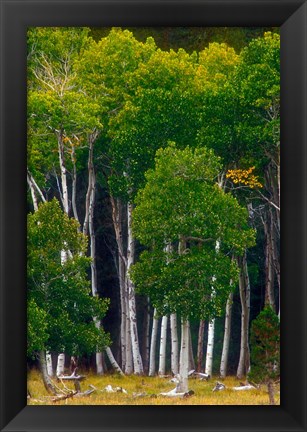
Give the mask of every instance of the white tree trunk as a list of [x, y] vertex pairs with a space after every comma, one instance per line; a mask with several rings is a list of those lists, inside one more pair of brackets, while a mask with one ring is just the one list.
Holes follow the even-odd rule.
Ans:
[[226, 307], [225, 321], [224, 332], [223, 346], [221, 359], [220, 370], [220, 377], [225, 378], [227, 374], [227, 366], [228, 362], [229, 346], [230, 342], [231, 326], [231, 316], [232, 312], [233, 296], [233, 292], [231, 292], [227, 300]]
[[[65, 164], [64, 147], [63, 138], [63, 134], [61, 130], [56, 133], [58, 144], [58, 150], [59, 162], [61, 174], [62, 195], [61, 197], [64, 211], [68, 216], [69, 212], [69, 199], [68, 195], [67, 176], [67, 172]], [[65, 353], [59, 353], [57, 361], [57, 366], [56, 375], [58, 376], [64, 373]], [[63, 264], [67, 259], [67, 251], [61, 251], [61, 260]]]
[[60, 353], [58, 356], [57, 363], [56, 375], [59, 376], [64, 374], [65, 362], [65, 355], [64, 353]]
[[213, 319], [209, 322], [208, 329], [208, 340], [207, 345], [206, 360], [205, 373], [211, 376], [212, 376], [213, 360], [214, 339], [215, 323], [215, 319]]
[[137, 327], [136, 305], [135, 298], [135, 292], [134, 285], [129, 275], [129, 271], [134, 262], [135, 250], [135, 241], [133, 237], [132, 230], [132, 212], [133, 208], [132, 203], [128, 203], [127, 208], [128, 233], [127, 256], [127, 276], [128, 298], [130, 325], [131, 337], [134, 372], [136, 374], [143, 374], [143, 366], [140, 351], [138, 334]]
[[161, 375], [165, 375], [165, 370], [166, 354], [166, 350], [167, 330], [168, 317], [164, 316], [162, 317], [161, 326], [160, 346], [159, 359], [159, 365], [158, 374]]
[[46, 352], [46, 364], [48, 376], [52, 377], [54, 376], [54, 372], [52, 362], [52, 356], [50, 352]]
[[96, 369], [97, 375], [102, 375], [104, 374], [103, 361], [103, 353], [101, 352], [97, 353], [96, 354]]
[[187, 320], [182, 320], [182, 324], [181, 329], [182, 327], [181, 344], [181, 350], [180, 369], [179, 373], [181, 379], [179, 388], [177, 388], [177, 392], [179, 393], [183, 392], [184, 393], [188, 392], [188, 386], [189, 352], [189, 321]]
[[71, 144], [71, 159], [73, 167], [72, 178], [72, 206], [74, 218], [80, 223], [79, 217], [78, 214], [76, 202], [77, 192], [77, 176], [76, 163], [75, 148], [72, 142]]
[[144, 373], [148, 373], [149, 369], [149, 361], [150, 339], [150, 302], [149, 298], [146, 298], [146, 302], [144, 310], [143, 321], [143, 337], [142, 354]]
[[[208, 329], [208, 339], [207, 343], [206, 362], [205, 373], [211, 376], [212, 376], [213, 362], [214, 339], [215, 335], [215, 318], [214, 318], [209, 322]], [[217, 240], [215, 245], [215, 249], [216, 253], [218, 253], [220, 248], [220, 240]], [[222, 189], [223, 181], [223, 175], [222, 177], [218, 184]], [[215, 297], [216, 293], [213, 287], [212, 290], [211, 297]], [[211, 280], [215, 281], [216, 278], [214, 274]]]
[[240, 351], [240, 355], [238, 367], [237, 372], [237, 376], [240, 380], [246, 375], [249, 369], [250, 365], [249, 337], [249, 327], [250, 305], [250, 285], [247, 266], [246, 255], [245, 253], [244, 256], [238, 258], [238, 263], [240, 270], [239, 282], [239, 286], [241, 305], [241, 334]]
[[159, 320], [156, 317], [156, 309], [154, 309], [153, 318], [152, 330], [151, 337], [150, 351], [149, 368], [149, 376], [154, 376], [155, 374], [155, 364], [156, 344], [157, 336], [158, 324]]
[[67, 172], [65, 163], [64, 146], [63, 139], [63, 135], [62, 131], [61, 131], [56, 132], [56, 133], [58, 144], [58, 148], [59, 162], [61, 174], [62, 194], [61, 199], [62, 197], [62, 201], [64, 212], [69, 215], [69, 199], [68, 195], [67, 176]]
[[116, 361], [110, 348], [108, 346], [105, 350], [108, 357], [112, 366], [120, 375], [124, 376], [124, 374], [120, 367]]
[[[93, 297], [98, 297], [97, 275], [96, 260], [96, 243], [95, 239], [94, 216], [95, 202], [96, 182], [96, 178], [94, 166], [94, 142], [97, 137], [97, 133], [95, 132], [89, 136], [89, 144], [88, 167], [88, 184], [85, 207], [86, 208], [83, 229], [83, 233], [90, 236], [91, 276], [91, 289]], [[97, 352], [95, 357], [96, 361], [96, 371], [98, 375], [102, 375], [104, 373], [103, 366], [103, 352]], [[93, 317], [96, 328], [99, 330], [101, 326], [101, 321]]]
[[34, 211], [37, 211], [38, 209], [38, 203], [35, 191], [38, 193], [44, 203], [46, 200], [41, 190], [37, 184], [35, 180], [29, 170], [27, 170], [27, 181], [30, 188], [32, 200], [33, 202]]
[[110, 199], [112, 210], [112, 218], [117, 246], [117, 259], [116, 264], [118, 273], [120, 293], [120, 332], [121, 354], [121, 359], [122, 369], [128, 374], [133, 373], [132, 363], [131, 351], [131, 341], [129, 344], [130, 332], [130, 329], [128, 333], [127, 327], [130, 327], [130, 322], [128, 316], [128, 296], [126, 291], [127, 287], [125, 282], [127, 262], [124, 252], [123, 237], [122, 233], [123, 229], [123, 207], [120, 199], [116, 199], [110, 195]]
[[28, 173], [27, 177], [27, 181], [30, 189], [33, 205], [34, 209], [34, 211], [37, 211], [38, 209], [38, 204], [35, 192], [35, 189], [30, 177]]
[[39, 359], [39, 364], [42, 375], [44, 385], [47, 391], [52, 394], [55, 395], [57, 394], [56, 390], [47, 372], [46, 358], [46, 354], [45, 351], [40, 351], [38, 359]]
[[171, 340], [171, 370], [174, 375], [179, 374], [178, 353], [179, 346], [178, 341], [178, 336], [177, 319], [177, 315], [178, 314], [174, 313], [170, 315]]
[[128, 294], [127, 292], [126, 301], [126, 351], [126, 355], [125, 353], [126, 360], [125, 373], [129, 375], [133, 373], [134, 368], [133, 367], [133, 359], [132, 348], [131, 331], [130, 320], [128, 304]]

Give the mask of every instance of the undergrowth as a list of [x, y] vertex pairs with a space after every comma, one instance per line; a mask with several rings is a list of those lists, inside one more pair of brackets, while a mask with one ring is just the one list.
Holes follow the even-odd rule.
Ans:
[[[86, 380], [81, 382], [81, 392], [88, 390], [90, 385], [94, 386], [97, 390], [88, 396], [80, 397], [74, 397], [52, 403], [52, 398], [45, 389], [40, 374], [37, 370], [31, 370], [28, 374], [28, 390], [31, 396], [28, 400], [28, 405], [269, 405], [269, 400], [266, 386], [262, 386], [258, 389], [243, 391], [235, 391], [230, 388], [239, 385], [239, 381], [234, 377], [228, 377], [222, 382], [226, 385], [226, 390], [214, 392], [212, 391], [217, 380], [221, 381], [217, 376], [208, 381], [201, 381], [196, 378], [189, 378], [189, 390], [194, 390], [194, 395], [187, 398], [172, 398], [159, 395], [162, 392], [167, 392], [174, 388], [175, 384], [170, 382], [170, 378], [151, 377], [141, 376], [130, 376], [122, 377], [118, 375], [107, 375], [99, 376], [92, 374], [86, 374]], [[108, 393], [103, 390], [110, 384], [113, 388], [121, 387], [127, 391], [127, 394], [122, 392], [114, 393]], [[280, 404], [280, 397], [279, 386], [276, 386], [275, 391], [276, 404]], [[73, 383], [65, 381], [65, 385], [70, 389], [74, 389]], [[61, 389], [62, 383], [56, 382], [56, 385]], [[147, 393], [143, 396], [137, 396], [134, 394]]]

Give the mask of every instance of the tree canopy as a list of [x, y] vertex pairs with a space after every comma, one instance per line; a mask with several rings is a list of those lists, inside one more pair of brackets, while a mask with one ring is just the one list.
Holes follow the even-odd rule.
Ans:
[[247, 210], [241, 207], [234, 197], [224, 192], [217, 183], [220, 165], [219, 160], [212, 151], [204, 148], [178, 150], [173, 143], [166, 148], [158, 151], [155, 160], [155, 169], [146, 172], [146, 186], [137, 193], [136, 206], [133, 215], [133, 224], [135, 235], [149, 249], [141, 253], [139, 262], [134, 265], [132, 274], [138, 288], [149, 295], [154, 305], [161, 314], [179, 313], [186, 318], [207, 318], [220, 314], [231, 288], [231, 281], [237, 277], [236, 267], [231, 258], [233, 253], [242, 254], [245, 248], [254, 244], [254, 232], [248, 225]]
[[[78, 231], [78, 223], [73, 219], [68, 217], [61, 209], [58, 200], [53, 200], [40, 205], [38, 211], [28, 216], [27, 244], [28, 248], [27, 272], [28, 276], [28, 354], [43, 349], [51, 351], [60, 351], [64, 350], [72, 355], [95, 352], [97, 348], [102, 349], [108, 342], [108, 338], [102, 329], [97, 330], [93, 321], [93, 317], [100, 319], [104, 318], [108, 305], [108, 301], [89, 296], [90, 289], [87, 272], [91, 260], [85, 256], [87, 245], [87, 238]], [[66, 260], [61, 259], [64, 253], [68, 254]]]

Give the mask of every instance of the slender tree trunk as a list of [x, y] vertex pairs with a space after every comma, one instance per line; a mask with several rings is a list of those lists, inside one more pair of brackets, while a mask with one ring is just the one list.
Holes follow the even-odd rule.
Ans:
[[56, 390], [47, 372], [46, 355], [45, 351], [40, 351], [38, 359], [39, 359], [39, 364], [42, 375], [44, 385], [47, 391], [52, 394], [55, 395], [57, 394]]
[[278, 284], [279, 296], [280, 298], [280, 273], [279, 250], [280, 228], [280, 171], [279, 152], [278, 150], [276, 160], [272, 159], [265, 171], [265, 185], [270, 197], [270, 205], [266, 212], [265, 217], [263, 221], [266, 241], [265, 250], [265, 267], [266, 279], [265, 304], [269, 304], [276, 311], [274, 288], [274, 283], [275, 275]]
[[[205, 373], [209, 375], [210, 376], [212, 376], [213, 362], [214, 339], [215, 335], [215, 318], [214, 318], [209, 322], [208, 329], [208, 338], [207, 345], [206, 362]], [[218, 184], [221, 189], [223, 189], [224, 174], [223, 173], [221, 177], [219, 180]], [[216, 253], [218, 253], [220, 249], [220, 240], [217, 240], [215, 245], [215, 249]], [[214, 289], [212, 286], [212, 290], [211, 297], [215, 297], [216, 294]], [[215, 281], [216, 279], [215, 275], [213, 275], [212, 280]]]
[[106, 349], [105, 350], [110, 362], [112, 366], [120, 375], [124, 376], [124, 374], [120, 367], [116, 361], [114, 357], [110, 348], [111, 347], [106, 347]]
[[274, 390], [273, 383], [274, 382], [270, 379], [267, 384], [269, 397], [270, 405], [275, 405]]
[[200, 372], [202, 371], [203, 354], [204, 344], [204, 338], [205, 322], [204, 320], [200, 320], [198, 336], [197, 353], [197, 371]]
[[53, 377], [54, 375], [54, 373], [52, 361], [52, 356], [50, 352], [47, 352], [46, 355], [46, 364], [48, 376]]
[[[61, 194], [61, 198], [64, 212], [68, 215], [69, 213], [69, 201], [67, 179], [67, 172], [65, 163], [65, 159], [63, 137], [63, 131], [56, 132], [58, 146], [58, 151], [59, 161], [61, 176], [61, 183], [62, 187]], [[60, 353], [58, 356], [57, 365], [57, 369], [56, 374], [58, 376], [64, 373], [65, 357], [65, 353]], [[63, 263], [67, 260], [67, 255], [66, 251], [61, 251], [61, 259]]]
[[220, 370], [220, 376], [221, 378], [225, 378], [227, 374], [227, 370], [228, 358], [230, 341], [231, 327], [232, 303], [233, 305], [233, 292], [230, 292], [230, 293], [227, 300], [226, 307], [225, 321], [224, 332], [223, 346], [221, 359]]
[[206, 360], [205, 373], [211, 376], [212, 376], [213, 360], [214, 339], [215, 323], [215, 319], [213, 319], [209, 322], [208, 329], [208, 340], [207, 345]]
[[127, 208], [128, 232], [127, 259], [127, 277], [128, 299], [130, 325], [131, 337], [134, 372], [136, 374], [143, 374], [143, 367], [142, 360], [140, 352], [138, 335], [137, 328], [137, 320], [136, 311], [135, 292], [134, 285], [130, 278], [129, 271], [134, 262], [135, 250], [135, 241], [132, 234], [132, 212], [133, 208], [132, 203], [128, 203]]
[[58, 356], [57, 362], [57, 366], [56, 375], [59, 376], [64, 374], [65, 364], [65, 355], [64, 353], [60, 353]]
[[27, 181], [30, 188], [32, 200], [33, 202], [34, 211], [37, 211], [38, 207], [38, 203], [36, 195], [36, 191], [38, 193], [40, 197], [43, 202], [46, 202], [46, 200], [41, 190], [37, 184], [35, 180], [29, 170], [27, 170]]
[[246, 253], [242, 257], [238, 257], [238, 265], [240, 270], [239, 281], [239, 288], [241, 304], [241, 332], [240, 355], [239, 362], [237, 372], [237, 376], [240, 380], [247, 374], [250, 366], [249, 336], [249, 328], [250, 306], [250, 285], [247, 266]]
[[144, 372], [146, 374], [148, 373], [149, 369], [149, 361], [150, 339], [150, 309], [149, 298], [146, 298], [146, 303], [144, 311], [143, 326], [143, 336], [142, 353]]
[[192, 340], [191, 329], [189, 325], [189, 370], [195, 370], [195, 363], [193, 349]]
[[56, 133], [58, 144], [58, 148], [59, 162], [61, 175], [62, 195], [61, 197], [64, 211], [68, 216], [69, 212], [69, 201], [68, 192], [67, 177], [67, 173], [65, 161], [64, 147], [63, 138], [63, 133], [64, 132], [60, 131]]
[[182, 324], [181, 329], [182, 327], [181, 344], [181, 350], [180, 369], [179, 373], [181, 378], [181, 382], [177, 389], [178, 394], [179, 393], [184, 392], [188, 392], [188, 379], [189, 357], [189, 321], [187, 320], [182, 320]]
[[72, 206], [74, 218], [80, 223], [79, 217], [78, 214], [76, 201], [77, 193], [77, 176], [76, 161], [75, 148], [72, 142], [71, 143], [71, 159], [73, 167], [72, 176]]
[[118, 271], [120, 294], [120, 305], [121, 309], [120, 314], [120, 331], [121, 353], [122, 368], [128, 374], [133, 372], [131, 352], [131, 343], [129, 343], [129, 337], [131, 340], [130, 332], [127, 327], [130, 327], [130, 323], [128, 315], [128, 295], [126, 291], [127, 286], [125, 282], [127, 262], [124, 252], [123, 235], [123, 207], [120, 199], [116, 199], [110, 195], [110, 199], [112, 210], [112, 218], [116, 241], [118, 254], [118, 266], [117, 264]]
[[128, 301], [128, 292], [126, 298], [127, 296], [126, 303], [127, 305], [126, 322], [126, 364], [125, 373], [129, 375], [133, 373], [133, 359], [132, 348], [131, 331], [130, 318], [129, 314]]
[[[97, 137], [97, 133], [89, 135], [89, 144], [88, 167], [88, 185], [86, 197], [86, 209], [83, 227], [83, 232], [85, 235], [89, 235], [90, 241], [91, 272], [91, 289], [93, 297], [99, 297], [97, 282], [96, 253], [96, 246], [94, 222], [95, 197], [96, 187], [96, 178], [94, 166], [94, 142]], [[96, 371], [98, 375], [103, 375], [104, 372], [103, 367], [103, 352], [96, 352]], [[93, 317], [97, 329], [99, 330], [101, 326], [101, 321]]]
[[155, 361], [156, 349], [157, 333], [159, 320], [156, 317], [156, 309], [154, 309], [153, 315], [153, 319], [151, 337], [150, 352], [149, 371], [149, 376], [154, 376], [155, 374]]
[[103, 353], [101, 352], [97, 353], [96, 354], [96, 369], [97, 375], [102, 375], [104, 374], [103, 359]]
[[174, 375], [178, 374], [179, 372], [178, 357], [178, 346], [179, 348], [178, 339], [177, 316], [177, 315], [178, 314], [174, 313], [170, 315], [171, 340], [171, 370]]
[[165, 375], [166, 352], [167, 329], [168, 318], [167, 316], [163, 316], [162, 318], [161, 325], [160, 348], [159, 357], [159, 367], [158, 371], [159, 375]]
[[265, 285], [265, 304], [271, 306], [275, 310], [274, 287], [274, 269], [273, 265], [272, 246], [272, 242], [271, 223], [270, 222], [269, 211], [265, 223], [265, 234], [266, 238], [265, 253], [265, 274], [266, 278]]

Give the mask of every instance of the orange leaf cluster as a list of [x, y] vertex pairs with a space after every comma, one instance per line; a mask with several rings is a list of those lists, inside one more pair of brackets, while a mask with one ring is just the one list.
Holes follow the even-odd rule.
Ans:
[[231, 179], [234, 184], [242, 184], [252, 189], [261, 188], [263, 187], [261, 183], [259, 182], [258, 177], [253, 174], [253, 172], [255, 168], [255, 166], [254, 166], [247, 169], [238, 169], [228, 170], [226, 175], [226, 179], [227, 178]]

